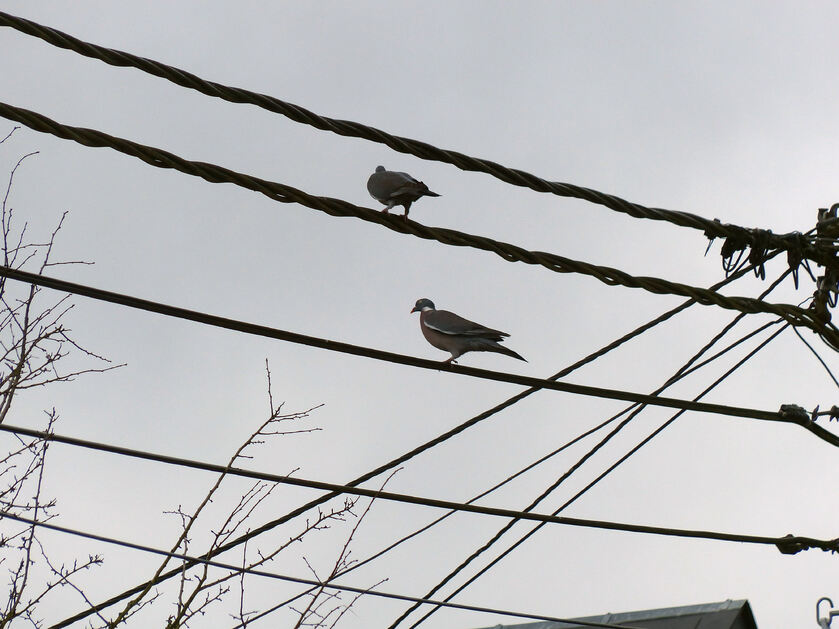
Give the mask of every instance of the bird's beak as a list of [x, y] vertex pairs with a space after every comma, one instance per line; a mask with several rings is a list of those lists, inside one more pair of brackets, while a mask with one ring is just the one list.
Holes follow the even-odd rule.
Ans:
[[412, 313], [416, 312], [419, 310], [415, 307], [409, 312]]

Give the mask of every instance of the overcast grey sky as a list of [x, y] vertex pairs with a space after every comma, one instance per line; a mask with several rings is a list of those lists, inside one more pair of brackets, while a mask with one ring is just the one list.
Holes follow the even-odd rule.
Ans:
[[[346, 119], [641, 203], [781, 232], [811, 229], [818, 209], [836, 203], [839, 4], [828, 2], [289, 2], [147, 1], [139, 3], [4, 1], [1, 8], [92, 42], [168, 63], [214, 81], [262, 92], [336, 118]], [[96, 265], [56, 268], [52, 274], [72, 281], [283, 329], [428, 358], [447, 357], [426, 343], [410, 310], [418, 297], [511, 334], [506, 344], [529, 359], [524, 364], [497, 354], [467, 354], [460, 363], [545, 378], [682, 301], [505, 261], [493, 254], [407, 237], [372, 224], [271, 201], [259, 194], [148, 166], [136, 159], [22, 129], [0, 148], [0, 173], [6, 173], [22, 154], [38, 149], [16, 176], [12, 204], [37, 236], [47, 233], [68, 210], [55, 255]], [[519, 387], [384, 363], [225, 331], [79, 298], [68, 322], [83, 345], [128, 366], [22, 398], [10, 422], [41, 428], [44, 408], [58, 408], [61, 433], [222, 464], [264, 418], [267, 407], [264, 362], [270, 360], [275, 398], [294, 411], [325, 403], [309, 421], [322, 432], [285, 437], [262, 449], [248, 467], [344, 484], [519, 392]], [[491, 177], [397, 153], [377, 144], [314, 130], [258, 108], [212, 99], [133, 69], [114, 68], [3, 27], [1, 100], [76, 126], [89, 127], [323, 195], [378, 209], [364, 185], [376, 165], [409, 172], [443, 196], [416, 202], [411, 218], [627, 271], [702, 287], [722, 279], [718, 241], [706, 258], [702, 232], [628, 217], [596, 205], [509, 186]], [[458, 602], [569, 617], [748, 597], [761, 629], [809, 625], [819, 596], [838, 596], [839, 559], [816, 550], [786, 557], [773, 548], [548, 526], [456, 598]], [[568, 516], [763, 535], [837, 536], [835, 495], [839, 451], [796, 427], [689, 412], [564, 513]], [[607, 417], [622, 404], [543, 391], [407, 463], [387, 487], [394, 491], [463, 502]], [[157, 546], [171, 545], [179, 523], [161, 512], [195, 505], [213, 480], [211, 475], [55, 445], [48, 468], [47, 490], [58, 498], [63, 525]], [[569, 382], [651, 392], [734, 316], [719, 309], [697, 306], [569, 377]], [[828, 407], [837, 402], [836, 386], [790, 329], [708, 397], [709, 401], [773, 411], [783, 403]], [[344, 579], [362, 588], [387, 578], [381, 589], [419, 597], [504, 524], [494, 517], [458, 515]], [[85, 579], [98, 601], [149, 577], [158, 561], [133, 552], [44, 534], [61, 556], [103, 552], [106, 563]], [[433, 509], [377, 503], [358, 531], [352, 555], [360, 559], [439, 515]], [[538, 509], [550, 513], [671, 414], [648, 410]], [[520, 510], [594, 445], [591, 437], [482, 502]], [[338, 551], [349, 524], [288, 550], [269, 569], [309, 577], [303, 556], [323, 570]], [[363, 598], [339, 627], [388, 627], [406, 604]], [[314, 498], [317, 492], [281, 487], [255, 516], [255, 527]], [[440, 610], [424, 626], [451, 629], [515, 622], [499, 616]], [[667, 393], [692, 398], [745, 353], [713, 364]], [[262, 609], [298, 589], [253, 578], [251, 605]], [[786, 281], [770, 301], [796, 304], [813, 294], [812, 283]], [[69, 591], [46, 608], [48, 622], [78, 611], [84, 604]], [[172, 610], [165, 596], [135, 620], [137, 626], [157, 626]], [[231, 627], [231, 603], [221, 603], [195, 627]], [[726, 291], [754, 297], [768, 285], [748, 277]], [[731, 340], [770, 319], [755, 315], [735, 330]], [[832, 369], [837, 355], [805, 330]], [[771, 280], [785, 269], [781, 258], [766, 267]], [[284, 627], [291, 615], [252, 625]], [[229, 482], [230, 501], [245, 483]], [[14, 125], [0, 120], [0, 137]]]

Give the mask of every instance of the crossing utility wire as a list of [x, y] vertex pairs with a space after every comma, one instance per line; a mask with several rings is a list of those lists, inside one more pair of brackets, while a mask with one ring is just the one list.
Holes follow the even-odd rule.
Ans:
[[23, 282], [168, 316], [254, 335], [400, 364], [432, 370], [444, 371], [484, 379], [601, 398], [647, 403], [653, 405], [745, 418], [796, 424], [803, 427], [832, 445], [839, 447], [839, 437], [810, 421], [783, 413], [717, 404], [702, 403], [606, 388], [583, 385], [489, 370], [419, 358], [287, 331], [160, 303], [7, 267], [0, 265], [0, 276]]
[[[406, 462], [453, 437], [540, 389], [531, 388], [441, 434], [436, 437], [358, 477], [346, 484], [350, 486], [358, 486]], [[563, 377], [576, 369], [597, 359], [680, 312], [696, 302], [688, 300], [680, 305], [627, 333], [556, 374], [554, 378]], [[295, 518], [311, 509], [315, 508], [338, 495], [334, 493], [328, 493], [301, 506], [227, 543], [214, 553], [209, 554], [208, 558], [236, 547]], [[80, 612], [55, 625], [55, 629], [69, 626], [85, 618], [100, 609], [106, 608], [142, 591], [151, 585], [155, 585], [180, 574], [180, 569], [176, 568], [162, 574], [151, 582], [144, 582], [110, 598], [88, 610]], [[750, 265], [713, 285], [710, 289], [717, 290], [755, 269], [755, 265]]]
[[[597, 426], [592, 432], [606, 426], [631, 411], [631, 414], [614, 429], [592, 448], [588, 451], [564, 474], [525, 509], [526, 512], [534, 508], [543, 500], [555, 490], [599, 450], [614, 437], [631, 421], [644, 409], [644, 405], [631, 405], [612, 416]], [[486, 543], [473, 553], [463, 562], [454, 569], [442, 580], [430, 590], [427, 596], [431, 596], [438, 591], [460, 572], [498, 541], [508, 531], [512, 528], [515, 523], [514, 521], [510, 521]], [[445, 599], [449, 600], [483, 574], [493, 565], [527, 539], [539, 529], [542, 525], [538, 525], [500, 556], [496, 558], [493, 562], [471, 578], [462, 586]], [[687, 367], [706, 351], [712, 345], [714, 341], [712, 341], [696, 354], [675, 374], [662, 386], [657, 390], [662, 390], [678, 381], [692, 371]], [[590, 484], [576, 495], [572, 500], [564, 504], [562, 509], [566, 508], [572, 502], [577, 499], [584, 493], [590, 489], [600, 480], [617, 467], [617, 464], [604, 473], [597, 477], [596, 481]], [[409, 608], [390, 625], [391, 629], [395, 627], [417, 609], [416, 604]], [[539, 459], [537, 463], [544, 461], [555, 453], [560, 451], [566, 446], [564, 446], [546, 456]], [[519, 474], [536, 465], [532, 464], [525, 468], [522, 472], [518, 472], [509, 478], [514, 478]], [[741, 340], [738, 340], [721, 353], [719, 355], [739, 344]], [[769, 326], [777, 323], [776, 321], [762, 326], [758, 329], [762, 330]], [[450, 512], [434, 521], [432, 525], [436, 523], [453, 512]], [[423, 620], [434, 612], [432, 608], [423, 618]], [[493, 487], [491, 491], [507, 482], [507, 480]], [[708, 359], [705, 363], [709, 362], [719, 356]], [[717, 339], [723, 335], [725, 331], [717, 335]], [[753, 333], [749, 333], [746, 338], [751, 337]], [[427, 526], [422, 529], [424, 531], [431, 526]], [[664, 429], [661, 427], [658, 432]], [[730, 325], [726, 327], [730, 330]], [[559, 511], [554, 513], [555, 516]], [[485, 495], [488, 491], [481, 495]], [[405, 539], [412, 537], [408, 536]], [[393, 546], [391, 545], [388, 550]]]
[[550, 181], [521, 170], [508, 168], [493, 161], [472, 157], [456, 151], [439, 149], [427, 143], [389, 134], [379, 129], [355, 122], [324, 117], [297, 105], [266, 95], [205, 80], [187, 71], [146, 58], [89, 43], [58, 30], [0, 11], [0, 24], [41, 39], [51, 44], [118, 67], [132, 67], [207, 95], [235, 103], [247, 103], [284, 116], [294, 121], [344, 136], [359, 138], [386, 145], [394, 150], [423, 159], [448, 163], [466, 171], [483, 172], [510, 184], [560, 196], [582, 199], [637, 218], [658, 220], [703, 231], [710, 238], [726, 238], [743, 246], [792, 251], [821, 264], [832, 259], [830, 247], [817, 247], [798, 232], [777, 234], [765, 229], [746, 228], [709, 219], [691, 213], [648, 207], [627, 201], [616, 196], [572, 184]]
[[[554, 375], [551, 379], [563, 377], [625, 343], [673, 317], [695, 303], [690, 299], [639, 327], [613, 342]], [[677, 381], [703, 366], [712, 362], [754, 335], [777, 322], [770, 322], [741, 338], [700, 363], [689, 366], [707, 351], [737, 322], [745, 316], [740, 314], [708, 343], [669, 380], [668, 384]], [[561, 446], [483, 492], [468, 500], [468, 505], [486, 496], [588, 436], [598, 431], [638, 405], [633, 405], [590, 429], [583, 432]], [[391, 543], [382, 549], [339, 572], [335, 578], [339, 578], [381, 557], [400, 545], [432, 528], [455, 513], [455, 511], [448, 511], [431, 522]], [[467, 424], [485, 419], [535, 393], [539, 389], [528, 389], [470, 420]], [[713, 286], [712, 290], [717, 290], [754, 270], [755, 266], [746, 264], [739, 271], [735, 271], [725, 279]], [[254, 618], [260, 618], [314, 591], [316, 588], [310, 588], [289, 599], [279, 603], [263, 612]], [[759, 298], [764, 298], [792, 271], [788, 270], [771, 285]], [[241, 629], [241, 624], [232, 629]]]
[[[559, 514], [627, 460], [682, 415], [680, 410], [671, 417], [626, 454], [554, 511], [553, 515]], [[563, 475], [528, 506], [525, 511], [534, 509], [591, 456], [640, 413], [645, 408], [642, 404], [636, 409], [614, 430], [586, 454]], [[537, 532], [541, 527], [541, 523], [534, 527], [445, 598], [444, 600], [449, 601], [496, 565], [500, 561]], [[429, 591], [436, 592], [473, 561], [487, 550], [507, 532], [516, 522], [510, 521], [497, 533]], [[737, 362], [693, 399], [701, 399], [749, 360], [785, 329], [788, 324], [776, 331]], [[389, 629], [393, 629], [412, 611], [418, 607], [415, 603], [391, 625]], [[440, 608], [433, 608], [410, 627], [415, 628]], [[718, 338], [734, 325], [734, 321], [722, 331]], [[779, 547], [782, 553], [788, 552]]]
[[[619, 433], [636, 417], [645, 409], [644, 405], [635, 405], [624, 409], [612, 417], [610, 421], [618, 418], [631, 410], [631, 414], [602, 439], [524, 509], [529, 512], [534, 509], [597, 452]], [[510, 521], [427, 592], [427, 596], [432, 596], [498, 541], [515, 525], [516, 521]], [[735, 320], [726, 325], [724, 329], [685, 363], [677, 372], [662, 385], [655, 390], [661, 392], [680, 379], [680, 374], [684, 374], [690, 366], [736, 324], [743, 315], [739, 315]], [[537, 526], [527, 533], [522, 538], [445, 599], [449, 600], [483, 574], [492, 566], [541, 528]], [[556, 511], [555, 515], [564, 509], [618, 466], [614, 465]], [[411, 614], [419, 606], [413, 605], [400, 615], [389, 627], [393, 629]], [[721, 378], [699, 396], [703, 396], [748, 359], [751, 355], [740, 361]], [[678, 413], [653, 434], [658, 433], [675, 420]], [[433, 608], [418, 622], [421, 622], [433, 613]]]
[[[471, 504], [491, 493], [556, 455], [574, 445], [588, 436], [597, 432], [616, 418], [613, 417], [592, 428], [585, 431], [536, 461], [490, 488], [468, 500], [465, 504]], [[448, 511], [420, 528], [387, 545], [387, 546], [362, 560], [359, 560], [336, 574], [335, 578], [340, 578], [353, 571], [381, 557], [400, 545], [425, 532], [456, 513], [456, 511]], [[254, 617], [255, 620], [293, 601], [314, 592], [316, 588], [310, 588], [279, 604]], [[232, 629], [241, 629], [241, 623]]]
[[186, 160], [167, 151], [113, 136], [100, 131], [60, 124], [40, 114], [0, 102], [0, 116], [19, 122], [37, 131], [48, 133], [92, 147], [108, 147], [160, 168], [169, 168], [204, 179], [212, 183], [231, 183], [261, 193], [274, 200], [285, 203], [295, 203], [336, 216], [350, 216], [381, 225], [395, 231], [454, 246], [466, 246], [492, 252], [508, 261], [538, 265], [558, 273], [576, 273], [591, 276], [608, 285], [642, 289], [655, 294], [669, 294], [692, 298], [702, 305], [715, 305], [728, 309], [751, 313], [767, 313], [782, 317], [793, 325], [809, 327], [822, 337], [831, 347], [839, 348], [839, 329], [814, 310], [807, 310], [788, 304], [772, 304], [741, 296], [725, 296], [713, 291], [654, 277], [634, 276], [615, 268], [595, 265], [545, 252], [531, 251], [512, 244], [445, 228], [423, 226], [419, 223], [329, 197], [311, 195], [293, 187], [240, 173], [214, 164]]
[[[208, 464], [149, 453], [22, 428], [0, 425], [0, 430], [46, 440], [80, 446], [179, 465], [282, 483], [293, 480], [292, 484], [367, 496], [372, 498], [402, 501], [454, 510], [456, 504], [444, 501], [428, 500], [385, 492], [337, 486], [294, 478], [258, 473], [225, 466]], [[633, 530], [637, 532], [655, 532], [659, 534], [718, 539], [732, 541], [773, 544], [785, 553], [796, 552], [805, 548], [819, 547], [823, 550], [839, 551], [839, 540], [815, 540], [811, 538], [787, 536], [779, 538], [763, 538], [756, 536], [743, 536], [695, 531], [688, 532], [671, 529], [617, 525], [613, 523], [599, 523], [612, 530]], [[247, 573], [294, 581], [305, 584], [368, 593], [363, 590], [350, 588], [332, 583], [322, 583], [310, 580], [304, 580], [247, 569]], [[523, 519], [538, 519], [544, 524], [553, 519], [542, 519], [538, 514], [523, 514], [480, 507], [470, 508], [466, 505], [456, 510], [483, 512], [508, 516], [515, 515]], [[450, 607], [483, 611], [475, 607], [452, 604], [447, 601], [436, 601], [426, 598], [399, 596], [400, 600]], [[242, 568], [198, 558], [162, 551], [158, 551], [169, 556], [242, 572]], [[103, 541], [114, 543], [113, 539], [81, 533], [82, 536]], [[4, 514], [8, 517], [34, 525], [40, 524], [17, 516]], [[60, 527], [48, 526], [54, 530], [76, 534], [80, 533]], [[581, 520], [570, 518], [556, 518], [564, 523]], [[144, 550], [149, 549], [126, 543], [124, 545]], [[383, 596], [398, 597], [382, 593], [374, 593]], [[512, 611], [511, 615], [520, 615]]]
[[[706, 353], [731, 329], [745, 316], [741, 314], [728, 324], [689, 360], [662, 386], [662, 390], [716, 360], [754, 336], [768, 328], [778, 324], [777, 320], [763, 325], [732, 342], [726, 347], [701, 362], [695, 362]], [[477, 501], [541, 464], [588, 436], [598, 431], [639, 406], [633, 405], [626, 408], [592, 428], [587, 430], [500, 482], [469, 500], [467, 504]], [[449, 511], [415, 531], [390, 544], [383, 549], [352, 565], [336, 576], [340, 577], [382, 556], [403, 543], [423, 533], [454, 514], [454, 511]], [[782, 281], [784, 277], [779, 277], [760, 297], [764, 297]], [[308, 590], [299, 595], [304, 595], [312, 590]]]
[[[677, 412], [670, 418], [588, 484], [580, 490], [553, 513], [559, 513], [566, 508], [626, 461], [676, 420], [683, 413]], [[537, 524], [528, 532], [474, 575], [444, 600], [450, 601], [452, 597], [459, 593], [477, 579], [496, 565], [500, 561], [528, 539], [542, 526]], [[789, 554], [795, 554], [795, 548], [784, 549], [779, 547], [782, 553]], [[413, 627], [419, 626], [417, 622]], [[715, 382], [712, 386], [716, 386]]]
[[794, 326], [793, 330], [797, 336], [810, 351], [826, 371], [828, 375], [836, 386], [839, 387], [839, 382], [826, 362], [816, 350], [803, 336]]
[[[229, 571], [238, 574], [245, 574], [289, 582], [316, 586], [331, 589], [352, 592], [357, 594], [425, 604], [437, 605], [460, 610], [502, 615], [521, 618], [612, 629], [642, 629], [629, 626], [559, 618], [535, 614], [471, 605], [449, 603], [429, 599], [425, 601], [410, 596], [330, 582], [326, 583], [306, 578], [290, 576], [258, 569], [239, 566], [184, 554], [84, 531], [47, 522], [35, 520], [7, 512], [0, 512], [0, 520], [5, 519], [13, 520], [24, 524], [112, 545], [201, 565], [205, 565]], [[55, 625], [50, 629], [54, 629], [59, 625]]]
[[[676, 420], [682, 413], [678, 412], [608, 468], [552, 513], [556, 515], [564, 510], [592, 488]], [[588, 459], [644, 409], [644, 405], [639, 405], [620, 425], [590, 450], [562, 476], [529, 505], [524, 510], [528, 511], [535, 508]], [[693, 364], [745, 317], [741, 313], [730, 322], [680, 368], [675, 374], [655, 391], [660, 392], [691, 372], [691, 365], [698, 369], [701, 365]], [[442, 588], [447, 583], [500, 539], [516, 523], [511, 521], [503, 527], [487, 542], [480, 547], [432, 588], [427, 596], [431, 596]], [[449, 601], [499, 562], [543, 527], [539, 523], [460, 586], [444, 599]], [[783, 331], [782, 327], [736, 363], [694, 399], [699, 399], [711, 391]], [[411, 605], [389, 628], [393, 629], [412, 612], [417, 609], [418, 605]], [[765, 297], [783, 281], [785, 274], [777, 278], [761, 295], [761, 299]], [[433, 608], [411, 627], [418, 626], [439, 608]], [[612, 418], [617, 418], [623, 413], [633, 409], [629, 407]], [[704, 364], [718, 357], [720, 353], [706, 360]], [[778, 321], [757, 328], [761, 330]], [[750, 338], [754, 333], [749, 333], [743, 338]], [[739, 345], [739, 341], [728, 348]]]

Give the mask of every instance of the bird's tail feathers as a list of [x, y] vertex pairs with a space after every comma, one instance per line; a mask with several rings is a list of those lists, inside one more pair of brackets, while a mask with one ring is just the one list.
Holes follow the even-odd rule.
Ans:
[[527, 360], [516, 352], [496, 342], [487, 340], [482, 344], [480, 348], [475, 348], [479, 351], [491, 351], [501, 353], [514, 358], [527, 362]]

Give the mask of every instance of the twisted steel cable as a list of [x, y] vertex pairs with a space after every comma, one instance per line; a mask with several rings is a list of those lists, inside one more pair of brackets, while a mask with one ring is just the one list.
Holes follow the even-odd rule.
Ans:
[[782, 249], [798, 253], [821, 264], [832, 255], [806, 241], [799, 232], [775, 234], [769, 230], [743, 227], [705, 218], [691, 213], [648, 207], [588, 188], [566, 183], [549, 181], [522, 170], [509, 168], [492, 161], [473, 157], [456, 151], [440, 149], [428, 143], [392, 135], [376, 128], [355, 122], [324, 117], [299, 106], [267, 95], [206, 80], [184, 70], [125, 52], [89, 43], [58, 30], [0, 11], [0, 25], [12, 28], [22, 33], [39, 38], [52, 45], [119, 67], [132, 67], [209, 96], [235, 103], [251, 104], [286, 117], [296, 122], [348, 137], [354, 137], [386, 145], [396, 151], [423, 159], [451, 164], [465, 171], [483, 172], [515, 186], [530, 188], [534, 191], [585, 200], [634, 217], [663, 221], [703, 231], [710, 238], [728, 238], [745, 246], [758, 245], [763, 249]]
[[608, 285], [643, 289], [656, 294], [669, 294], [692, 298], [702, 305], [714, 305], [747, 313], [767, 313], [779, 316], [793, 325], [810, 327], [834, 348], [839, 347], [839, 330], [813, 311], [786, 304], [773, 304], [742, 296], [725, 296], [710, 290], [648, 276], [634, 276], [615, 268], [595, 265], [545, 252], [531, 251], [509, 243], [445, 228], [432, 227], [333, 198], [312, 195], [290, 186], [241, 173], [210, 163], [186, 160], [170, 152], [91, 129], [64, 125], [39, 113], [0, 102], [0, 116], [21, 123], [37, 131], [47, 133], [91, 147], [107, 147], [139, 159], [153, 166], [175, 170], [215, 183], [230, 183], [257, 192], [282, 203], [296, 203], [334, 216], [353, 217], [384, 226], [394, 231], [454, 246], [465, 246], [492, 252], [508, 261], [539, 265], [557, 273], [577, 273], [593, 277]]

